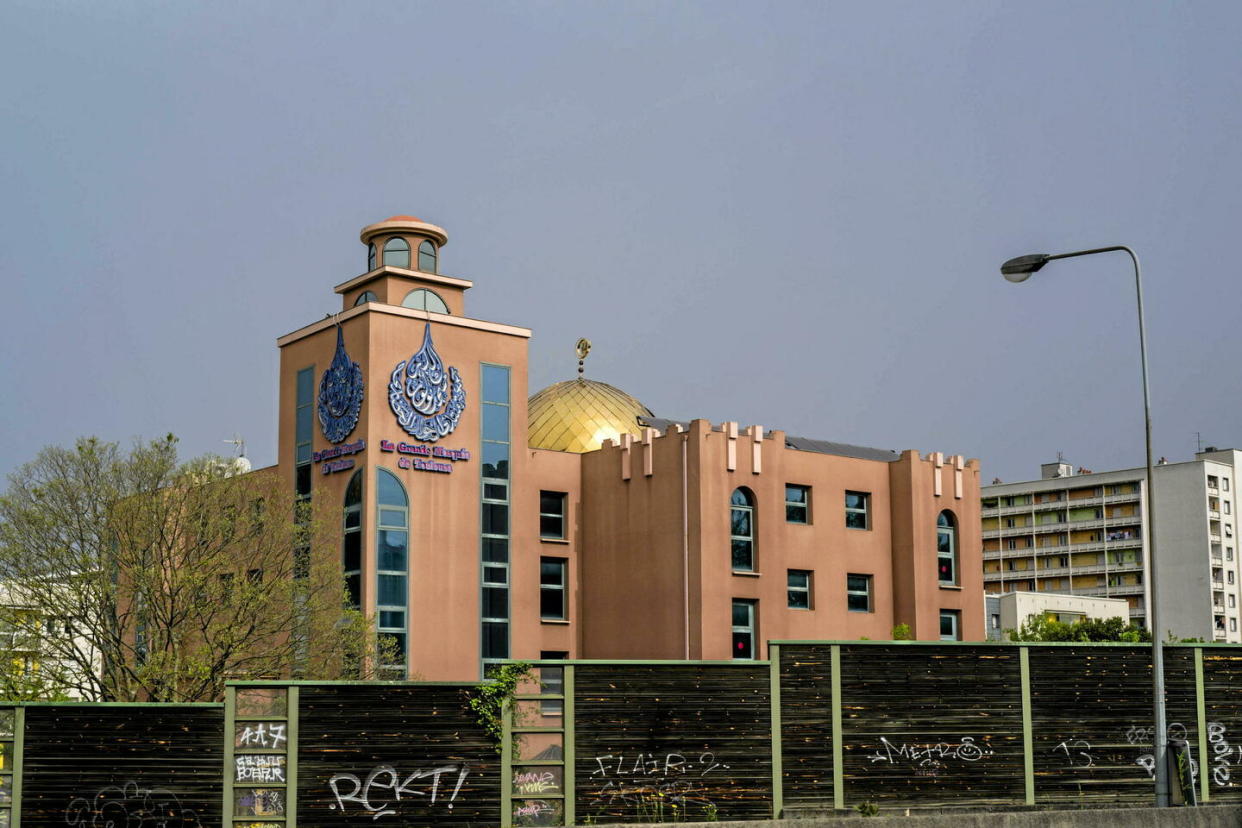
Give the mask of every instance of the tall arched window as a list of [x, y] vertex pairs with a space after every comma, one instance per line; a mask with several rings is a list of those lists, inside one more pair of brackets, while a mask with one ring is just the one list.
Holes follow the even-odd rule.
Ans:
[[418, 252], [418, 270], [423, 272], [432, 273], [437, 273], [437, 250], [434, 244], [429, 241], [424, 241], [419, 245]]
[[376, 268], [377, 254], [375, 245], [373, 243], [369, 245], [368, 252], [368, 267], [367, 265], [368, 272]]
[[402, 306], [408, 308], [445, 314], [449, 313], [447, 306], [440, 296], [433, 291], [423, 288], [418, 288], [409, 292], [402, 301]]
[[376, 607], [379, 638], [383, 647], [381, 671], [404, 679], [406, 675], [407, 649], [406, 630], [408, 555], [408, 497], [403, 486], [395, 475], [380, 467], [377, 472], [376, 575]]
[[755, 534], [754, 496], [748, 489], [741, 487], [734, 490], [731, 496], [730, 516], [732, 569], [736, 571], [755, 571]]
[[363, 472], [359, 470], [353, 474], [346, 488], [344, 502], [343, 530], [344, 534], [342, 557], [345, 586], [350, 606], [356, 609], [361, 608], [361, 585], [360, 578], [362, 562], [362, 532]]
[[939, 513], [937, 521], [937, 547], [938, 575], [939, 583], [943, 585], [956, 585], [958, 581], [958, 571], [957, 552], [958, 548], [956, 520], [952, 512], [948, 510], [944, 510]]
[[401, 238], [391, 238], [384, 244], [383, 261], [384, 265], [410, 269], [410, 247], [407, 241]]

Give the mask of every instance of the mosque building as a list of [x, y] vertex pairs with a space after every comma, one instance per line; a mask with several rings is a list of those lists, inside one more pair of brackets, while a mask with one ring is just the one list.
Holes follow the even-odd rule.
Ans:
[[402, 655], [386, 668], [390, 675], [437, 680], [474, 679], [490, 663], [510, 658], [763, 659], [767, 640], [889, 639], [901, 623], [919, 640], [984, 639], [979, 463], [959, 456], [883, 450], [797, 437], [758, 425], [659, 418], [632, 395], [581, 373], [589, 342], [579, 341], [579, 376], [528, 395], [528, 328], [472, 318], [465, 309], [471, 281], [439, 272], [445, 229], [404, 214], [362, 228], [367, 271], [337, 285], [342, 311], [280, 337], [278, 467], [300, 498], [340, 504], [342, 521], [339, 553], [346, 590]]

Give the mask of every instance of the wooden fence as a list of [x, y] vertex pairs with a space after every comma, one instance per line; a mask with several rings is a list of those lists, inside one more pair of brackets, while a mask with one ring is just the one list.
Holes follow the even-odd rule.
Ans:
[[[536, 661], [542, 684], [527, 683], [506, 711], [499, 745], [470, 706], [478, 684], [258, 682], [230, 683], [222, 705], [0, 704], [0, 826], [166, 825], [171, 828], [390, 825], [499, 826], [750, 819], [874, 805], [888, 808], [1140, 805], [1153, 800], [1150, 647], [1140, 645], [877, 642], [771, 642], [768, 661], [704, 662]], [[1165, 655], [1169, 736], [1189, 740], [1195, 759], [1195, 785], [1201, 803], [1242, 802], [1242, 646], [1169, 645]]]

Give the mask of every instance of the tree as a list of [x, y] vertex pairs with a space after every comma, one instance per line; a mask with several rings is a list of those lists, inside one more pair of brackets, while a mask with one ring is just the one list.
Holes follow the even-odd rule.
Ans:
[[11, 475], [9, 488], [0, 500], [0, 565], [10, 597], [0, 615], [39, 617], [39, 672], [58, 687], [95, 700], [205, 701], [221, 699], [226, 680], [293, 676], [318, 679], [367, 677], [377, 660], [371, 621], [346, 605], [338, 556], [309, 550], [339, 549], [340, 514], [296, 502], [291, 485], [272, 469], [241, 474], [231, 461], [210, 457], [179, 463], [174, 436], [121, 449], [116, 444], [85, 437], [71, 449], [50, 446]]
[[1033, 614], [1016, 630], [1006, 630], [1010, 640], [1026, 642], [1126, 642], [1136, 643], [1151, 642], [1150, 632], [1134, 625], [1119, 616], [1106, 619], [1080, 619], [1073, 623], [1060, 622], [1046, 614]]

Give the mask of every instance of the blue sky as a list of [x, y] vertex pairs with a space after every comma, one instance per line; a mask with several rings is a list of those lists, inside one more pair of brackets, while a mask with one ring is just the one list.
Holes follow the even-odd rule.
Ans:
[[397, 212], [419, 215], [449, 230], [441, 271], [471, 279], [470, 315], [532, 327], [530, 391], [574, 375], [576, 338], [595, 341], [587, 373], [634, 393], [660, 416], [740, 421], [843, 442], [981, 457], [985, 478], [1028, 479], [1061, 450], [1070, 462], [1100, 470], [1142, 463], [1142, 424], [1132, 272], [1124, 254], [1057, 262], [1020, 287], [1001, 280], [999, 262], [1019, 254], [1129, 243], [1145, 266], [1156, 454], [1186, 460], [1196, 443], [1242, 446], [1236, 319], [1242, 298], [1232, 241], [1242, 223], [1242, 5], [1234, 3], [692, 3], [68, 3], [10, 0], [0, 10], [0, 276], [11, 300], [0, 334], [0, 473], [32, 457], [40, 446], [90, 434], [122, 441], [176, 432], [187, 454], [230, 450], [222, 441], [239, 432], [258, 465], [275, 460], [277, 337], [339, 308], [330, 287], [366, 269], [358, 228]]

